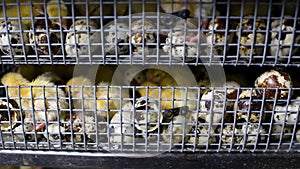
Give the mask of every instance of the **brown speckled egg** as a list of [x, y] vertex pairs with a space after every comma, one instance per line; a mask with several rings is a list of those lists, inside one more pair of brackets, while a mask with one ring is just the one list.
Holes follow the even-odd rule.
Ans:
[[[37, 50], [38, 54], [47, 55], [49, 55], [51, 50], [51, 53], [54, 55], [61, 54], [62, 50], [62, 46], [59, 44], [57, 43], [61, 43], [61, 36], [64, 36], [59, 32], [50, 32], [50, 30], [60, 30], [60, 26], [57, 24], [52, 23], [49, 19], [48, 22], [48, 27], [46, 27], [46, 21], [43, 19], [38, 19], [34, 24], [34, 34], [32, 30], [29, 34], [29, 41], [34, 51], [35, 51], [35, 44], [36, 42]], [[40, 31], [46, 31], [44, 32], [36, 32], [37, 30]], [[49, 43], [51, 44], [50, 46], [50, 51], [49, 49]], [[48, 37], [49, 35], [49, 41], [51, 42], [48, 42]], [[54, 43], [56, 44], [58, 45], [54, 45]], [[48, 34], [47, 33], [48, 30]]]
[[[236, 107], [237, 109], [237, 120], [241, 122], [251, 122], [256, 123], [260, 121], [260, 116], [260, 112], [262, 108], [262, 97], [258, 94], [257, 90], [244, 90], [240, 93], [239, 98], [239, 100]], [[265, 114], [263, 114], [263, 116], [261, 117], [262, 121], [265, 117]], [[249, 111], [250, 116], [249, 118], [248, 113]]]
[[[141, 55], [143, 52], [148, 55], [150, 54], [154, 54], [156, 51], [156, 45], [148, 45], [145, 43], [156, 43], [157, 36], [154, 30], [157, 29], [155, 24], [150, 20], [146, 19], [144, 20], [144, 24], [142, 19], [140, 19], [132, 22], [131, 27], [132, 35], [130, 36], [133, 48], [132, 50], [133, 54], [137, 54]], [[144, 35], [143, 32], [143, 28], [144, 30]], [[143, 42], [144, 44], [144, 49], [143, 46]]]
[[[281, 71], [273, 70], [271, 70], [264, 73], [257, 78], [255, 82], [255, 87], [262, 88], [290, 88], [293, 86], [291, 78], [289, 74]], [[289, 93], [288, 89], [280, 89], [282, 90], [278, 90], [278, 93], [277, 98], [280, 99], [285, 99], [287, 98]], [[276, 90], [274, 89], [267, 89], [265, 93], [266, 98], [273, 99], [275, 98]], [[264, 90], [260, 90], [259, 91], [262, 95], [263, 91]]]

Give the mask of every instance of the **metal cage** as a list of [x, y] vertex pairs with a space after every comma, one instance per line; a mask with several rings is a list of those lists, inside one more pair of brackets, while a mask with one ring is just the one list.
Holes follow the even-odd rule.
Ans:
[[[0, 55], [2, 86], [0, 86], [0, 149], [2, 153], [0, 163], [4, 165], [38, 165], [47, 166], [53, 158], [58, 162], [51, 166], [87, 166], [92, 167], [100, 165], [108, 167], [139, 167], [139, 163], [129, 157], [144, 157], [144, 160], [133, 158], [138, 161], [151, 163], [150, 167], [157, 167], [166, 160], [170, 166], [186, 165], [193, 168], [199, 164], [196, 160], [210, 161], [221, 160], [224, 166], [231, 166], [225, 159], [242, 161], [243, 156], [258, 163], [245, 162], [249, 167], [269, 165], [269, 166], [296, 167], [300, 144], [299, 111], [299, 78], [297, 74], [300, 59], [299, 0], [266, 0], [262, 1], [248, 0], [157, 1], [153, 0], [135, 1], [122, 0], [116, 1], [73, 0], [69, 1], [2, 0], [0, 20]], [[96, 73], [85, 68], [79, 70], [80, 65], [95, 66], [112, 66], [116, 68], [124, 66], [119, 72], [125, 73], [132, 66], [140, 67], [132, 77], [147, 68], [158, 68], [163, 67], [175, 75], [176, 85], [165, 85], [147, 86], [133, 85], [129, 82], [123, 83], [124, 74], [110, 79], [116, 83], [97, 85]], [[57, 84], [48, 79], [41, 83], [34, 80], [42, 77], [37, 76], [24, 83], [11, 82], [14, 76], [4, 79], [4, 75], [9, 72], [22, 73], [19, 68], [25, 65], [48, 65], [52, 66], [67, 65], [75, 67], [73, 71], [63, 83]], [[271, 69], [289, 72], [295, 84], [288, 86], [253, 86], [254, 79], [262, 72]], [[199, 67], [212, 70], [208, 74], [212, 85], [202, 86], [197, 83], [197, 77], [191, 80], [181, 67], [191, 69], [194, 74], [199, 73]], [[226, 72], [243, 74], [250, 84], [237, 87], [227, 86], [220, 86], [227, 77]], [[79, 75], [90, 76], [94, 81], [87, 84], [70, 86], [64, 82]], [[34, 69], [24, 74], [37, 74], [38, 70]], [[249, 94], [245, 97], [240, 97], [245, 90]], [[126, 161], [133, 165], [121, 166]], [[276, 164], [268, 156], [278, 160]], [[285, 164], [288, 156], [291, 164]], [[241, 167], [239, 163], [232, 167]], [[117, 164], [112, 166], [108, 161]], [[142, 90], [146, 93], [136, 93]], [[213, 167], [207, 163], [206, 167]], [[178, 76], [175, 70], [180, 72]]]

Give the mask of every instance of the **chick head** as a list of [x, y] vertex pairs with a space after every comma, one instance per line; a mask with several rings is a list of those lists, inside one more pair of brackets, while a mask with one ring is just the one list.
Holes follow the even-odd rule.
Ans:
[[167, 74], [167, 73], [161, 70], [157, 69], [150, 69], [147, 71], [147, 75], [146, 76], [148, 81], [158, 84], [160, 83]]

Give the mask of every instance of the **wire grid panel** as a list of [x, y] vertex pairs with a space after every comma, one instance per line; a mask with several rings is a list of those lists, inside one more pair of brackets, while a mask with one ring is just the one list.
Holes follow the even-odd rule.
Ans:
[[209, 0], [196, 2], [190, 1], [175, 2], [171, 1], [129, 1], [125, 0], [119, 1], [100, 1], [66, 2], [60, 1], [50, 2], [46, 1], [40, 2], [22, 2], [12, 3], [4, 0], [1, 4], [1, 39], [0, 43], [1, 55], [0, 63], [23, 64], [139, 64], [180, 65], [184, 64], [197, 65], [207, 64], [220, 65], [266, 65], [299, 66], [299, 0], [250, 1], [239, 1], [235, 0], [227, 1], [218, 0], [218, 1]]
[[[300, 88], [286, 89], [247, 88], [214, 88], [190, 87], [171, 87], [93, 86], [89, 87], [79, 86], [48, 86], [40, 87], [36, 86], [26, 87], [0, 86], [8, 92], [7, 96], [2, 98], [0, 106], [1, 124], [0, 122], [1, 132], [0, 149], [18, 150], [73, 151], [101, 152], [110, 153], [146, 153], [183, 152], [276, 152], [280, 151], [299, 152], [299, 97], [294, 96], [299, 92]], [[127, 97], [121, 93], [127, 92], [131, 92], [138, 89], [144, 89], [152, 95], [148, 97]], [[278, 97], [281, 91], [288, 91], [288, 97], [282, 100]], [[58, 96], [58, 91], [67, 88], [67, 96]], [[97, 91], [105, 89], [107, 97], [96, 95]], [[52, 97], [44, 98], [50, 91], [57, 91]], [[266, 93], [273, 92], [275, 97], [270, 99]], [[249, 94], [245, 97], [236, 97], [245, 92]], [[21, 96], [14, 97], [13, 92], [17, 92]], [[121, 97], [112, 96], [113, 93], [119, 93]], [[200, 96], [201, 90], [209, 90]], [[153, 92], [159, 94], [154, 97]], [[37, 95], [38, 88], [41, 93]], [[76, 96], [75, 92], [81, 92]], [[171, 94], [165, 96], [166, 92]], [[24, 94], [27, 90], [28, 94]]]

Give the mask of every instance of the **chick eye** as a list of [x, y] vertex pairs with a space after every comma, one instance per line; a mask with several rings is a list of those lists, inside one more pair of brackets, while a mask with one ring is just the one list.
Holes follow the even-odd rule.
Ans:
[[157, 74], [156, 77], [159, 77], [160, 75], [161, 74]]

